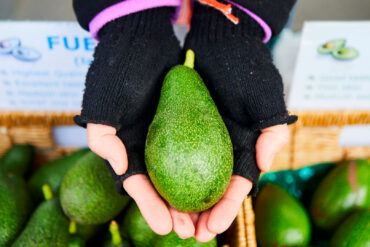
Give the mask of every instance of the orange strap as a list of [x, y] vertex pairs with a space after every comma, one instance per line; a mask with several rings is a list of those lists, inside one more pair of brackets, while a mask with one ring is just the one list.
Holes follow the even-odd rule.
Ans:
[[225, 4], [221, 3], [216, 0], [198, 0], [199, 3], [212, 7], [218, 10], [224, 14], [229, 20], [235, 24], [238, 24], [239, 20], [239, 18], [235, 16], [231, 13], [232, 9], [232, 5], [230, 4]]

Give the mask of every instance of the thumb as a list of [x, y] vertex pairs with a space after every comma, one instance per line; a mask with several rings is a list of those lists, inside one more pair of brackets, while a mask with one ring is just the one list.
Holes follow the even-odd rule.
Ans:
[[260, 170], [264, 172], [269, 171], [275, 157], [280, 151], [288, 142], [290, 136], [287, 124], [277, 125], [260, 130], [262, 132], [257, 140], [256, 145], [256, 156], [257, 164]]
[[109, 126], [100, 124], [96, 124], [89, 123], [87, 126], [88, 146], [92, 151], [104, 159], [108, 160], [108, 161], [117, 175], [121, 175], [125, 173], [127, 169], [127, 156], [126, 149], [123, 143], [116, 135], [116, 128]]

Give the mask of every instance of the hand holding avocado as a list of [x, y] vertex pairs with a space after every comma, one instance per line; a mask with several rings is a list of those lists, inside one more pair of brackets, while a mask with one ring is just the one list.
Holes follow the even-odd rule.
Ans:
[[[81, 115], [74, 118], [77, 124], [87, 127], [89, 146], [93, 151], [105, 159], [116, 182], [116, 188], [123, 193], [123, 188], [136, 202], [147, 223], [157, 234], [167, 234], [173, 229], [181, 238], [195, 236], [198, 241], [208, 241], [228, 228], [234, 219], [246, 195], [255, 193], [260, 170], [267, 171], [271, 165], [274, 157], [287, 141], [289, 136], [287, 125], [296, 121], [296, 116], [289, 116], [284, 103], [281, 77], [272, 63], [269, 49], [262, 43], [263, 32], [258, 24], [238, 8], [232, 9], [240, 20], [238, 26], [232, 23], [216, 10], [195, 2], [191, 30], [186, 39], [185, 48], [194, 50], [197, 57], [195, 67], [204, 80], [230, 135], [233, 148], [233, 169], [230, 184], [223, 187], [224, 195], [213, 207], [202, 212], [185, 213], [168, 206], [157, 192], [159, 184], [149, 180], [144, 160], [144, 147], [149, 125], [153, 120], [164, 75], [181, 60], [181, 50], [173, 32], [170, 21], [170, 9], [161, 7], [139, 12], [122, 17], [108, 23], [99, 31], [100, 42], [96, 49], [93, 62], [86, 77], [86, 86]], [[282, 15], [263, 15], [271, 26], [274, 35], [278, 34], [284, 25], [290, 10], [295, 1], [288, 1], [284, 4], [277, 4], [266, 1], [262, 10], [257, 6], [246, 6], [261, 12], [271, 9]], [[190, 126], [203, 134], [210, 129]], [[78, 20], [83, 24], [88, 19], [82, 13]], [[211, 202], [212, 197], [204, 196], [203, 200], [205, 204]], [[229, 171], [225, 171], [225, 176], [230, 180]], [[210, 145], [222, 146], [209, 140]], [[244, 5], [246, 1], [234, 1]], [[209, 185], [205, 182], [199, 189]], [[185, 153], [180, 148], [178, 155]], [[212, 195], [214, 190], [210, 190], [207, 194]], [[194, 174], [201, 172], [194, 168]], [[83, 10], [88, 12], [88, 4]], [[202, 107], [193, 107], [195, 111]], [[171, 122], [170, 118], [162, 122]]]

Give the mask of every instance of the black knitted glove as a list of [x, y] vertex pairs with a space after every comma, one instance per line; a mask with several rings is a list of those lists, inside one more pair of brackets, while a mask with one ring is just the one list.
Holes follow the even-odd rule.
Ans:
[[[268, 47], [262, 43], [264, 33], [261, 27], [245, 13], [234, 7], [232, 13], [240, 19], [237, 25], [229, 21], [222, 13], [215, 9], [195, 2], [190, 31], [186, 39], [185, 48], [194, 50], [196, 56], [195, 68], [203, 78], [222, 116], [230, 134], [234, 149], [234, 174], [242, 176], [252, 181], [254, 185], [251, 194], [257, 193], [257, 184], [260, 173], [256, 163], [255, 145], [261, 129], [275, 125], [287, 123], [291, 124], [297, 120], [297, 116], [289, 116], [283, 97], [283, 88], [281, 76], [273, 64]], [[268, 0], [240, 0], [234, 1], [247, 7], [252, 11], [265, 19], [272, 29], [274, 35], [279, 33], [287, 20], [290, 8], [295, 4], [293, 0], [278, 1]]]
[[99, 33], [100, 40], [94, 54], [94, 60], [89, 69], [87, 74], [83, 99], [81, 115], [73, 118], [78, 125], [85, 127], [87, 123], [105, 124], [116, 128], [118, 137], [122, 140], [126, 147], [128, 159], [128, 169], [123, 176], [116, 176], [112, 168], [108, 166], [116, 182], [116, 189], [123, 193], [122, 181], [130, 175], [147, 173], [144, 158], [145, 141], [148, 127], [153, 118], [159, 97], [162, 81], [170, 68], [180, 62], [181, 51], [178, 41], [174, 35], [170, 20], [171, 8], [164, 7], [144, 11], [126, 16], [106, 24]]

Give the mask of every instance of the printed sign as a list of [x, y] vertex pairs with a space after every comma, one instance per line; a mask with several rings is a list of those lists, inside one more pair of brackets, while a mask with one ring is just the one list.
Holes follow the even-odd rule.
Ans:
[[25, 111], [80, 111], [85, 78], [88, 67], [92, 60], [93, 53], [96, 43], [90, 36], [88, 32], [84, 31], [76, 22], [54, 22], [0, 21], [0, 110]]
[[288, 106], [289, 110], [363, 110], [370, 109], [370, 51], [369, 47], [370, 41], [370, 21], [352, 21], [350, 22], [306, 22], [304, 26], [301, 43], [296, 66], [292, 87], [289, 93]]

